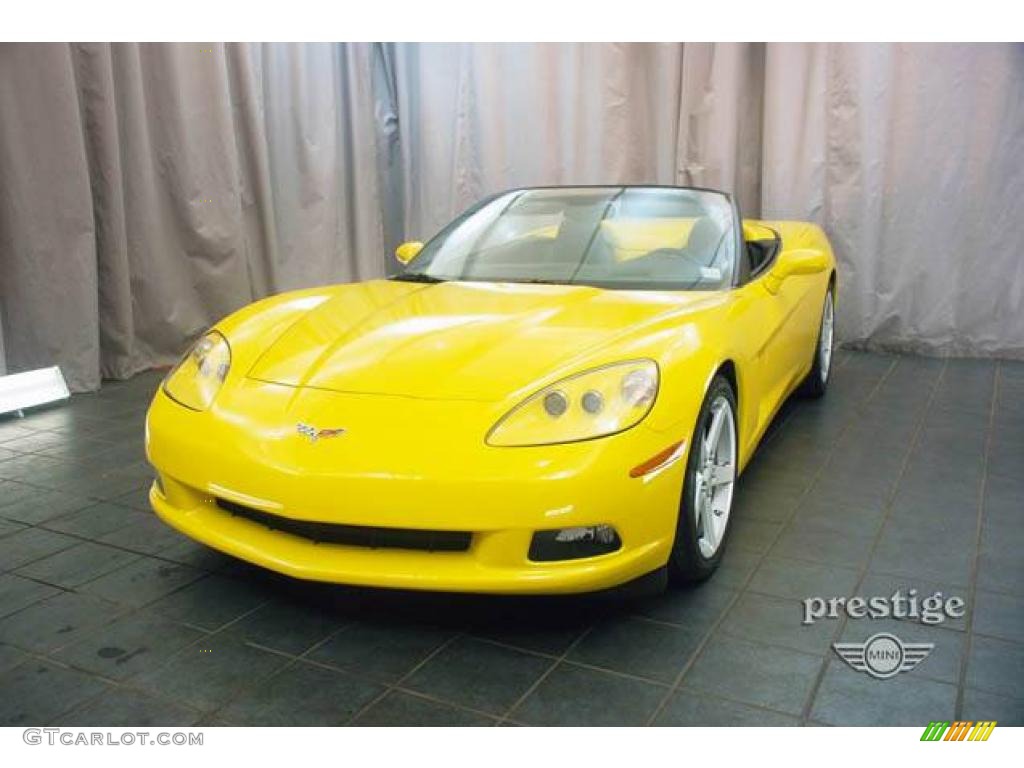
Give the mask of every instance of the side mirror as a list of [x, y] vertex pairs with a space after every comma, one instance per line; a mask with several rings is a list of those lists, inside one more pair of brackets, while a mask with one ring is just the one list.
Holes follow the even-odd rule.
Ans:
[[409, 241], [398, 246], [395, 252], [395, 256], [400, 263], [404, 265], [409, 263], [420, 251], [423, 247], [423, 243], [416, 241]]
[[769, 271], [765, 285], [770, 292], [775, 293], [780, 289], [783, 282], [791, 276], [816, 274], [822, 272], [828, 268], [828, 262], [824, 253], [816, 249], [796, 249], [787, 251], [783, 250], [778, 256], [776, 262]]

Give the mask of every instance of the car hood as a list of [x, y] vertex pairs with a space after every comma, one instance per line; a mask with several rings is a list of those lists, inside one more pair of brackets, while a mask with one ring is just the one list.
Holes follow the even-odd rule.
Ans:
[[499, 400], [578, 360], [584, 365], [588, 357], [663, 318], [707, 300], [708, 294], [605, 290], [584, 286], [451, 282], [426, 285], [400, 281], [378, 280], [337, 287], [336, 294], [305, 314], [268, 346], [248, 372], [249, 378], [291, 386], [346, 392], [385, 394], [434, 399]]

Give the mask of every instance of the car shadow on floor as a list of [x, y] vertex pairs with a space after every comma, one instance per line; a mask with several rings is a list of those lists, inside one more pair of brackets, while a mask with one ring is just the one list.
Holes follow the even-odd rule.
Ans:
[[307, 609], [343, 622], [356, 621], [396, 625], [436, 627], [452, 631], [475, 632], [503, 627], [528, 626], [534, 631], [558, 631], [591, 626], [597, 621], [634, 608], [646, 595], [658, 593], [657, 586], [637, 585], [636, 589], [618, 590], [587, 594], [529, 596], [451, 593], [354, 587], [298, 581], [239, 563], [234, 569], [240, 572], [236, 575], [255, 581], [270, 600], [300, 604]]

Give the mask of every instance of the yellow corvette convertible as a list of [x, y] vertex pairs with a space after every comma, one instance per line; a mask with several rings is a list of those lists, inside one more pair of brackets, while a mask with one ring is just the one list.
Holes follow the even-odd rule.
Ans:
[[782, 401], [796, 389], [820, 397], [829, 381], [836, 263], [821, 229], [808, 223], [742, 221], [729, 195], [699, 188], [629, 187], [521, 188], [485, 199], [424, 244], [406, 243], [396, 252], [405, 270], [391, 278], [284, 293], [243, 308], [204, 334], [166, 379], [147, 413], [147, 454], [158, 475], [149, 495], [157, 515], [182, 533], [233, 556], [301, 579], [408, 589], [509, 593], [569, 593], [605, 589], [654, 573], [695, 582], [714, 572], [728, 540], [735, 481]]

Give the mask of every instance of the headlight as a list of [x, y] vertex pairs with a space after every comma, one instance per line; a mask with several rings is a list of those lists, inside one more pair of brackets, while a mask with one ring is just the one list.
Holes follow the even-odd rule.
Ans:
[[231, 361], [231, 352], [227, 341], [219, 332], [211, 331], [200, 339], [165, 379], [163, 387], [165, 393], [180, 404], [197, 411], [205, 410], [211, 405], [229, 370]]
[[657, 364], [650, 360], [640, 360], [608, 365], [566, 378], [532, 395], [505, 415], [491, 430], [487, 437], [487, 443], [494, 446], [529, 446], [571, 442], [606, 436], [626, 430], [640, 422], [650, 410], [657, 395], [659, 380]]

